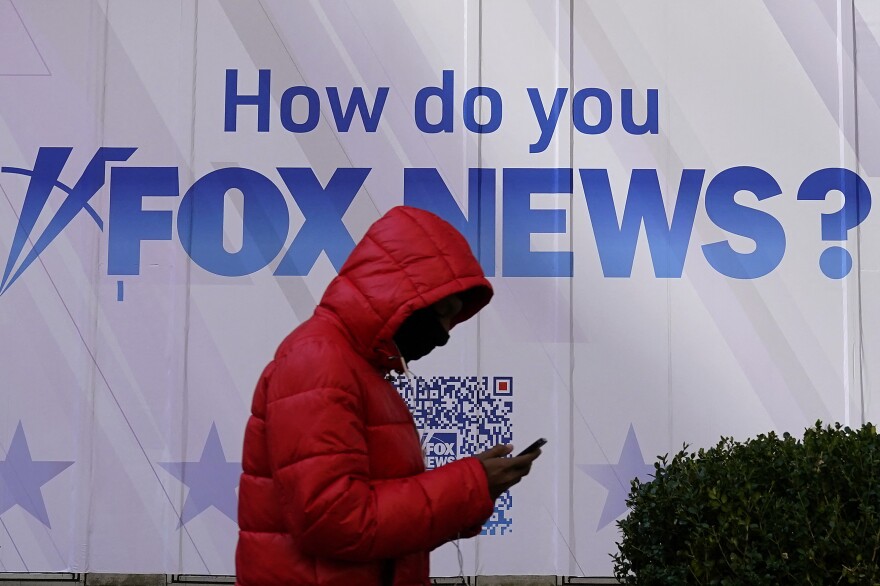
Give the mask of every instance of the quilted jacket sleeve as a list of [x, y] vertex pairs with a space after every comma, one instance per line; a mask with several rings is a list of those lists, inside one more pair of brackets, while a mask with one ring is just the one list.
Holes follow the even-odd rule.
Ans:
[[267, 444], [274, 481], [281, 496], [285, 523], [306, 551], [316, 556], [358, 561], [398, 557], [412, 552], [428, 550], [482, 524], [492, 514], [493, 506], [482, 464], [474, 458], [468, 458], [410, 477], [377, 481], [371, 480], [362, 400], [351, 365], [330, 345], [314, 342], [308, 347], [299, 349], [280, 362], [269, 388], [266, 415]]

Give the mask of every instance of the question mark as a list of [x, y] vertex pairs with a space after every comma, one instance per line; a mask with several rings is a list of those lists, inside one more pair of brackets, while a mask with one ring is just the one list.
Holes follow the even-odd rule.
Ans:
[[[836, 212], [821, 215], [821, 222], [822, 241], [846, 241], [848, 231], [857, 226], [866, 218], [871, 208], [871, 195], [866, 183], [858, 174], [850, 170], [841, 168], [826, 168], [814, 172], [805, 179], [798, 190], [797, 200], [824, 200], [830, 191], [840, 191], [844, 196], [844, 206]], [[819, 262], [823, 274], [832, 279], [840, 279], [846, 276], [852, 268], [853, 262], [851, 255], [844, 247], [833, 246], [828, 248], [821, 254]]]

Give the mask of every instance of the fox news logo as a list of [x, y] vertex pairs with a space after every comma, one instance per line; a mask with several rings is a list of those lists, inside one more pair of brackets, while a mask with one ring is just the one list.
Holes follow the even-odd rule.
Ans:
[[[306, 219], [274, 270], [275, 275], [307, 275], [323, 251], [338, 271], [354, 246], [354, 240], [341, 220], [370, 171], [362, 168], [339, 168], [324, 187], [309, 168], [277, 168], [289, 196], [267, 177], [251, 169], [234, 167], [218, 169], [200, 178], [180, 197], [179, 169], [175, 167], [135, 167], [113, 166], [110, 171], [107, 275], [139, 275], [142, 243], [149, 241], [173, 240], [175, 224], [172, 211], [143, 209], [144, 197], [180, 198], [176, 216], [177, 236], [184, 250], [194, 262], [209, 272], [223, 276], [243, 276], [264, 268], [281, 254], [290, 231], [290, 213], [287, 200], [291, 197]], [[100, 147], [72, 188], [58, 180], [73, 150], [69, 147], [40, 147], [32, 170], [3, 166], [0, 172], [26, 176], [30, 179], [0, 285], [0, 295], [11, 286], [75, 217], [84, 211], [93, 219], [99, 230], [104, 231], [105, 223], [90, 202], [104, 185], [107, 164], [126, 162], [137, 149]], [[235, 188], [245, 196], [242, 214], [242, 244], [237, 251], [229, 251], [224, 246], [224, 210], [226, 193]], [[62, 190], [67, 196], [40, 235], [32, 233], [54, 189]], [[26, 251], [27, 242], [35, 243]]]
[[[214, 275], [233, 277], [249, 275], [270, 266], [275, 276], [307, 276], [323, 252], [338, 272], [356, 243], [343, 220], [372, 169], [338, 167], [326, 183], [309, 167], [276, 167], [278, 180], [244, 167], [218, 168], [196, 179], [185, 192], [181, 188], [179, 167], [164, 166], [135, 166], [127, 164], [137, 147], [99, 147], [73, 186], [60, 180], [73, 149], [69, 147], [40, 147], [32, 169], [2, 166], [0, 173], [21, 175], [30, 178], [0, 284], [0, 295], [7, 290], [76, 217], [85, 212], [100, 230], [107, 232], [107, 272], [108, 276], [140, 275], [141, 250], [151, 242], [176, 240], [194, 263]], [[496, 221], [496, 168], [469, 168], [467, 210], [462, 210], [437, 168], [403, 168], [403, 204], [431, 211], [452, 224], [469, 242], [487, 276], [496, 276], [496, 244], [504, 260], [497, 276], [540, 277], [571, 277], [571, 251], [531, 251], [531, 234], [551, 231], [545, 221], [549, 210], [536, 214], [529, 205], [531, 193], [557, 192], [557, 174], [567, 170], [521, 168], [503, 169], [505, 213]], [[227, 192], [234, 190], [241, 193], [241, 215], [233, 219], [235, 231], [242, 236], [236, 250], [228, 250], [225, 242]], [[67, 195], [41, 233], [34, 232], [56, 188]], [[106, 218], [101, 218], [92, 201], [104, 186], [109, 166], [109, 204]], [[145, 206], [145, 198], [164, 198], [166, 209], [155, 203]], [[499, 242], [496, 231], [504, 233]]]
[[422, 435], [422, 445], [427, 468], [435, 468], [452, 462], [458, 459], [458, 435], [455, 431], [443, 430], [429, 430]]

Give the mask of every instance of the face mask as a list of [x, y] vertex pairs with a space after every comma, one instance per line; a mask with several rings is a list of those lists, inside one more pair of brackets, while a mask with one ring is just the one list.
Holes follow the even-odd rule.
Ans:
[[438, 319], [433, 309], [429, 307], [417, 311], [412, 314], [402, 323], [394, 337], [394, 341], [406, 361], [416, 360], [426, 355], [436, 347], [445, 345], [449, 338], [449, 334]]

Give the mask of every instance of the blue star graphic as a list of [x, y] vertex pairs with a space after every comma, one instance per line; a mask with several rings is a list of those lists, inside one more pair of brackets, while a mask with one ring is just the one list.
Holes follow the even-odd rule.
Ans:
[[51, 527], [48, 514], [41, 490], [42, 486], [74, 463], [69, 461], [34, 461], [31, 456], [21, 422], [19, 421], [5, 460], [0, 461], [0, 514], [4, 513], [16, 505], [20, 506], [50, 529]]
[[597, 530], [600, 530], [622, 515], [627, 511], [626, 498], [629, 493], [632, 479], [638, 478], [642, 481], [648, 481], [648, 476], [653, 474], [654, 469], [653, 465], [645, 463], [634, 429], [631, 423], [617, 464], [579, 465], [582, 470], [606, 488], [608, 492]]
[[233, 521], [237, 521], [237, 498], [236, 491], [242, 471], [241, 463], [227, 461], [221, 445], [215, 422], [212, 424], [209, 434], [198, 462], [159, 463], [159, 465], [189, 488], [180, 517], [179, 528], [208, 508], [213, 506]]

